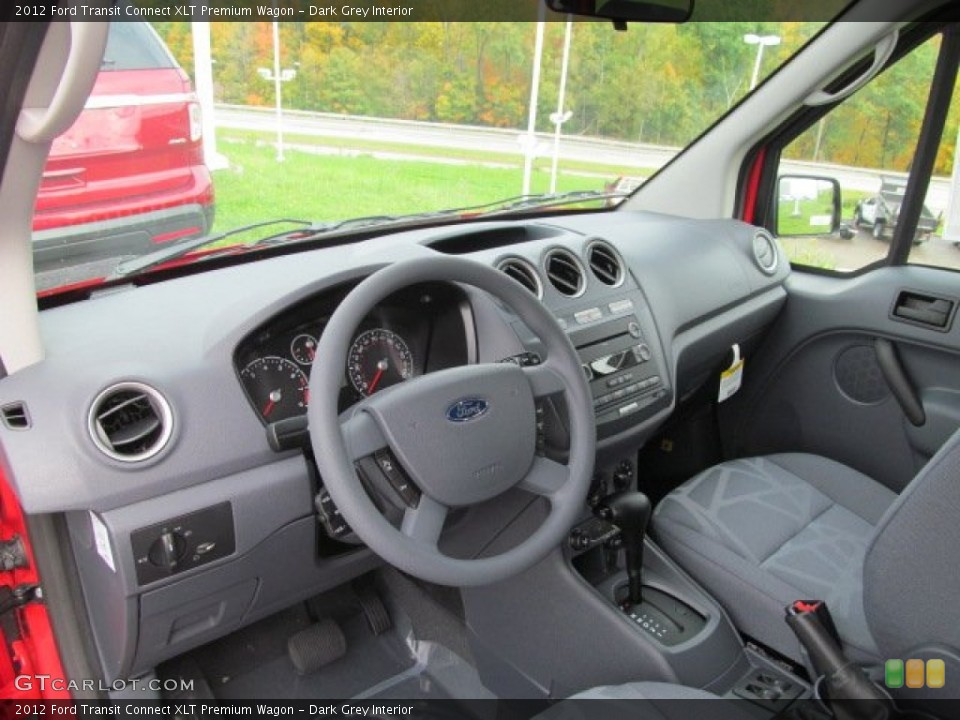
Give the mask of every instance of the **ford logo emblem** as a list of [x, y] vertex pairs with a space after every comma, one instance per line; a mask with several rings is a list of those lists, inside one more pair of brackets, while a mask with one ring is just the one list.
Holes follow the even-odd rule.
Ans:
[[464, 398], [459, 400], [448, 407], [446, 414], [447, 419], [452, 422], [459, 423], [475, 420], [485, 414], [489, 409], [489, 403], [483, 398]]

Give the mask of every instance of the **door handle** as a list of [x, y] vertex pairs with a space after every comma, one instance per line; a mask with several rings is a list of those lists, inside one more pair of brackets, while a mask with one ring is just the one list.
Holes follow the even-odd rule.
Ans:
[[908, 420], [915, 426], [922, 426], [926, 421], [925, 411], [916, 391], [906, 374], [894, 343], [887, 339], [877, 338], [875, 342], [875, 349], [879, 365], [889, 388], [896, 399]]

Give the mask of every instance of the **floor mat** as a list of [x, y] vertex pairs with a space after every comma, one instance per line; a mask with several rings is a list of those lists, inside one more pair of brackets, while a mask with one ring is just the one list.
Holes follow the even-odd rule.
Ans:
[[348, 642], [346, 655], [314, 673], [302, 676], [297, 673], [287, 653], [286, 644], [289, 637], [310, 625], [315, 619], [316, 607], [300, 605], [256, 623], [173, 661], [161, 670], [164, 677], [177, 677], [180, 666], [195, 676], [198, 668], [215, 698], [227, 700], [256, 699], [303, 699], [318, 700], [351, 698], [369, 700], [495, 699], [483, 686], [475, 668], [459, 654], [441, 643], [417, 638], [409, 617], [392, 606], [394, 628], [377, 636], [371, 632], [364, 617], [355, 606], [346, 614], [343, 603], [325, 607], [325, 615], [338, 621]]
[[475, 669], [453, 651], [437, 643], [414, 640], [408, 635], [407, 646], [414, 659], [413, 665], [403, 671], [381, 681], [354, 696], [355, 699], [376, 700], [463, 699], [495, 699], [494, 695], [483, 686]]

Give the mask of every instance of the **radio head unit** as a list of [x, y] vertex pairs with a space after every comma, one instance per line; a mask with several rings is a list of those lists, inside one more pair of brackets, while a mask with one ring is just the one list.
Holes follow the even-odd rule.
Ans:
[[[669, 395], [660, 365], [659, 354], [648, 340], [640, 321], [635, 315], [628, 315], [600, 324], [574, 331], [570, 336], [581, 358], [583, 370], [592, 394], [598, 426], [612, 424], [629, 426], [669, 405]], [[651, 336], [654, 345], [657, 341]], [[608, 428], [614, 431], [620, 428]]]

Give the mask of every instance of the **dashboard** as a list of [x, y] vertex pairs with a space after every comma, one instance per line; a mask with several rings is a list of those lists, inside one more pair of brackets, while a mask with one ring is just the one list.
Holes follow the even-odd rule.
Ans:
[[[350, 354], [342, 368], [315, 367], [311, 354], [331, 314], [350, 288], [389, 263], [454, 253], [498, 269], [532, 291], [561, 325], [579, 354], [594, 402], [600, 465], [640, 446], [668, 420], [685, 397], [710, 381], [735, 343], [747, 348], [771, 326], [786, 301], [785, 281], [790, 271], [775, 241], [756, 227], [730, 220], [691, 220], [646, 213], [616, 211], [466, 223], [394, 233], [350, 244], [276, 256], [149, 284], [116, 287], [39, 314], [47, 358], [0, 381], [0, 408], [21, 407], [31, 421], [18, 429], [0, 422], [0, 458], [26, 512], [62, 517], [101, 663], [107, 680], [148, 672], [156, 664], [368, 571], [381, 563], [367, 548], [336, 540], [322, 522], [323, 480], [303, 443], [275, 443], [279, 428], [292, 425], [305, 434], [310, 373], [337, 373], [341, 410], [388, 386], [463, 363], [538, 363], [544, 348], [522, 320], [482, 291], [449, 283], [414, 286], [381, 301], [355, 331]], [[462, 550], [495, 542], [532, 500], [523, 491], [511, 491], [460, 518], [443, 536], [453, 545], [468, 536]], [[562, 446], [563, 406], [545, 412]]]

